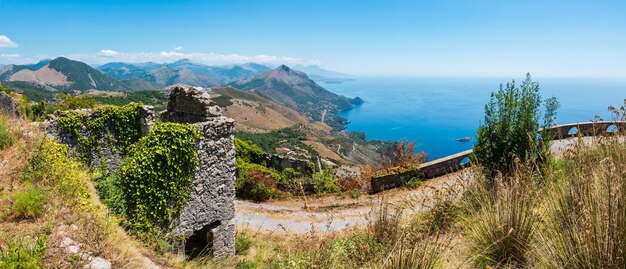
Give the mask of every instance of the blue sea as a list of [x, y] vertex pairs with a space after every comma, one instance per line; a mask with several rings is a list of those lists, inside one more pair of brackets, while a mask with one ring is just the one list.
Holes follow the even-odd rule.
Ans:
[[[321, 84], [329, 90], [348, 97], [360, 97], [366, 102], [353, 109], [339, 114], [351, 121], [347, 126], [347, 130], [366, 133], [366, 139], [377, 140], [398, 141], [404, 139], [417, 142], [419, 150], [426, 152], [428, 159], [436, 159], [471, 148], [476, 139], [476, 131], [484, 115], [484, 105], [489, 101], [491, 92], [498, 90], [500, 84], [508, 82], [512, 78], [400, 78], [360, 77], [355, 80], [336, 84]], [[540, 84], [542, 98], [554, 96], [558, 98], [561, 104], [556, 120], [560, 124], [580, 122], [592, 120], [597, 115], [610, 120], [611, 116], [607, 109], [609, 105], [621, 106], [626, 95], [626, 81], [559, 79], [550, 79], [532, 78]], [[470, 142], [455, 142], [455, 138], [472, 137]], [[521, 77], [515, 80], [521, 83]]]

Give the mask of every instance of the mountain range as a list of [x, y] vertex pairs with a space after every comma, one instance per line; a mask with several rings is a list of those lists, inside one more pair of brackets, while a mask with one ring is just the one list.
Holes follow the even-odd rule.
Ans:
[[120, 91], [125, 91], [132, 90], [128, 85], [109, 76], [93, 68], [85, 63], [68, 59], [63, 57], [61, 57], [51, 60], [43, 60], [35, 64], [27, 65], [8, 65], [0, 69], [0, 81], [6, 82], [10, 85], [19, 88], [24, 84], [28, 84], [28, 86], [48, 91], [78, 90], [83, 91], [90, 89]]
[[229, 84], [231, 86], [244, 91], [252, 91], [263, 97], [274, 100], [295, 110], [311, 118], [312, 120], [326, 122], [333, 128], [341, 126], [346, 120], [334, 114], [340, 111], [350, 109], [364, 101], [357, 97], [353, 99], [338, 95], [327, 90], [308, 77], [306, 73], [292, 69], [285, 65], [282, 65], [274, 69], [255, 76], [237, 81]]
[[[113, 62], [94, 67], [82, 62], [72, 60], [62, 57], [51, 60], [43, 60], [35, 64], [19, 65], [12, 64], [0, 67], [0, 81], [15, 88], [27, 88], [44, 90], [48, 92], [77, 90], [83, 92], [91, 89], [109, 91], [125, 91], [158, 89], [175, 84], [184, 84], [203, 87], [211, 87], [224, 85], [261, 74], [268, 71], [270, 67], [255, 63], [237, 64], [221, 66], [212, 66], [194, 63], [187, 59], [183, 59], [170, 63], [156, 63], [152, 62], [140, 63], [133, 63]], [[324, 75], [331, 75], [335, 77], [346, 77], [347, 75], [322, 69], [316, 66], [299, 66], [299, 68], [314, 71], [316, 76], [323, 82]]]

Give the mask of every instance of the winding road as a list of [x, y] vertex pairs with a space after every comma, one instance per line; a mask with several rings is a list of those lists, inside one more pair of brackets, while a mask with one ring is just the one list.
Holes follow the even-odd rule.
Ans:
[[[261, 232], [299, 234], [316, 233], [327, 233], [338, 232], [366, 224], [369, 216], [384, 201], [393, 207], [403, 209], [404, 214], [412, 214], [429, 209], [439, 201], [459, 199], [468, 185], [474, 182], [475, 178], [471, 167], [466, 169], [428, 180], [415, 189], [398, 188], [371, 195], [363, 195], [356, 200], [349, 197], [340, 197], [336, 195], [321, 197], [297, 197], [265, 203], [255, 203], [247, 201], [237, 200], [235, 204], [236, 208], [236, 222], [239, 227]], [[554, 141], [550, 150], [557, 154], [562, 153], [576, 143], [576, 138], [569, 138]], [[593, 143], [592, 137], [583, 137], [583, 142], [589, 146]]]

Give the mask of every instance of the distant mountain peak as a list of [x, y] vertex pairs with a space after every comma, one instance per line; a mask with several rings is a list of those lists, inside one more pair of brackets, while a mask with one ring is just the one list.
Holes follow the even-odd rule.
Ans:
[[186, 58], [185, 58], [178, 60], [172, 63], [175, 64], [188, 64], [192, 63], [190, 59]]
[[356, 100], [335, 94], [325, 89], [314, 81], [310, 79], [306, 73], [292, 69], [285, 65], [281, 65], [275, 68], [259, 75], [229, 84], [240, 90], [253, 91], [262, 96], [275, 100], [308, 116], [315, 120], [325, 121], [335, 127], [340, 128], [339, 124], [342, 120], [334, 114], [340, 111], [353, 108], [361, 99]]

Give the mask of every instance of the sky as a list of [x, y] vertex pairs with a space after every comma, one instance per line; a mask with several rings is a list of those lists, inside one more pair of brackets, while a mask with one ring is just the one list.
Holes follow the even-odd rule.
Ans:
[[135, 62], [169, 62], [188, 57], [194, 62], [216, 65], [250, 62], [270, 64], [315, 64], [327, 69], [358, 75], [404, 76], [465, 76], [469, 77], [512, 76], [518, 77], [528, 72], [541, 77], [562, 77], [626, 79], [626, 1], [555, 1], [450, 0], [375, 1], [365, 0], [317, 1], [277, 0], [255, 1], [232, 0], [216, 1], [115, 0], [101, 1], [76, 0], [72, 1], [0, 0], [0, 64], [36, 62], [41, 59], [62, 56], [96, 65], [114, 61]]

